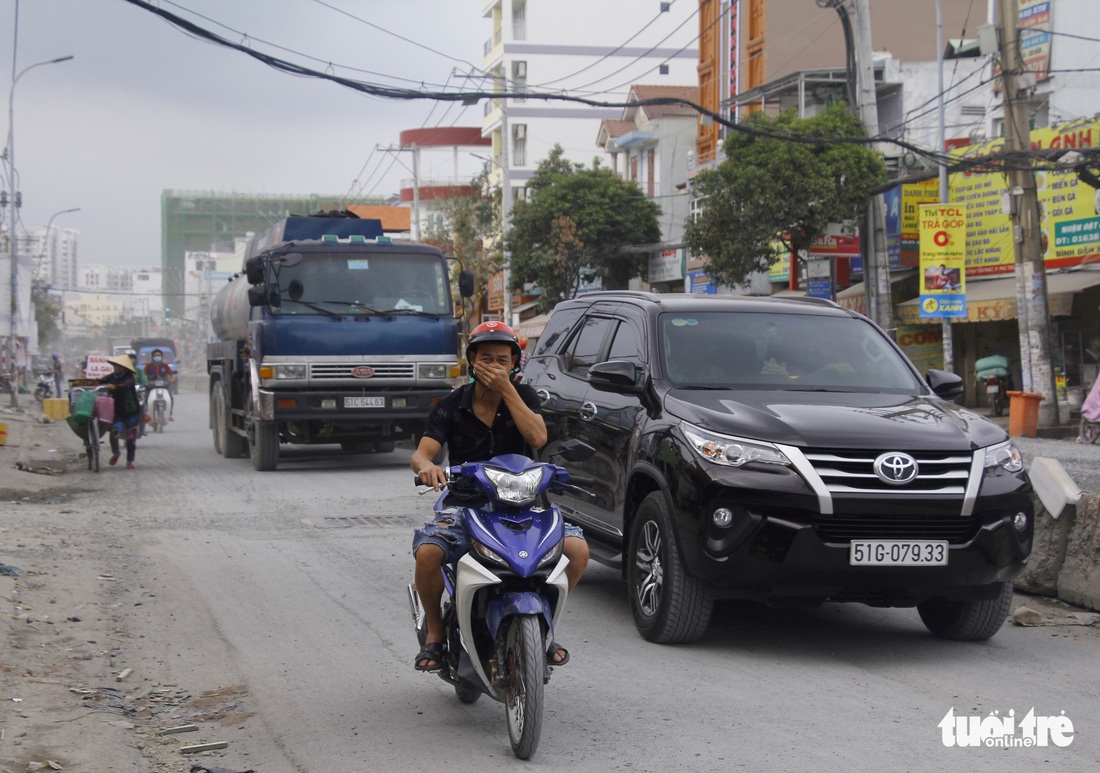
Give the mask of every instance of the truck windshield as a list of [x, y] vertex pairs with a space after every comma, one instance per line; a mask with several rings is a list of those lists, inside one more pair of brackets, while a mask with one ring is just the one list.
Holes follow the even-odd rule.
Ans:
[[405, 253], [340, 254], [336, 253], [307, 253], [301, 261], [291, 265], [274, 265], [268, 278], [272, 313], [282, 315], [302, 315], [394, 313], [452, 315], [448, 281], [444, 262], [435, 256]]

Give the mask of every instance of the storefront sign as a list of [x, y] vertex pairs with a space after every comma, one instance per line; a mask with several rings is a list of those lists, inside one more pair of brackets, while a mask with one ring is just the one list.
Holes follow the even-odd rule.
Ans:
[[930, 318], [966, 317], [965, 274], [967, 219], [966, 205], [952, 204], [922, 204], [920, 208], [920, 235], [922, 284], [920, 299], [920, 316]]
[[648, 267], [648, 281], [652, 283], [672, 281], [683, 279], [683, 250], [678, 249], [662, 251], [650, 257]]
[[[1100, 255], [1100, 193], [1081, 181], [1071, 168], [1064, 171], [1039, 170], [1035, 172], [1041, 248], [1047, 268], [1064, 267], [1080, 263], [1083, 258]], [[1012, 273], [1015, 260], [1011, 217], [1004, 211], [1003, 200], [1008, 188], [1002, 171], [972, 171], [954, 174], [950, 180], [950, 201], [968, 205], [968, 221], [966, 270], [970, 276]], [[1032, 150], [1067, 149], [1094, 149], [1100, 146], [1100, 119], [1090, 118], [1030, 132]], [[999, 139], [992, 142], [963, 149], [961, 155], [969, 159], [1002, 153], [1004, 141]]]

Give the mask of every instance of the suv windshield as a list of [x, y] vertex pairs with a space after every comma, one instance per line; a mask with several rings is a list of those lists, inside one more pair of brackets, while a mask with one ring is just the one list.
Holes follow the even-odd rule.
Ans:
[[922, 386], [904, 360], [878, 330], [868, 323], [857, 318], [781, 313], [697, 312], [660, 314], [659, 322], [660, 346], [664, 369], [671, 384], [680, 387], [744, 389], [785, 389], [796, 390], [920, 392]]
[[444, 263], [434, 256], [404, 253], [360, 255], [308, 253], [300, 262], [287, 265], [275, 264], [269, 276], [273, 313], [287, 315], [348, 314], [379, 312], [402, 313], [451, 314], [450, 298]]

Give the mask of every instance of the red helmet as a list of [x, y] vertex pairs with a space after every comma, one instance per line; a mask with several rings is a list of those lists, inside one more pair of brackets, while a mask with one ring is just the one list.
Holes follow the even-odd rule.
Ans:
[[467, 362], [471, 360], [473, 350], [482, 343], [505, 343], [509, 345], [515, 357], [521, 357], [521, 348], [517, 337], [513, 330], [503, 322], [495, 321], [488, 321], [479, 325], [470, 333], [465, 353]]

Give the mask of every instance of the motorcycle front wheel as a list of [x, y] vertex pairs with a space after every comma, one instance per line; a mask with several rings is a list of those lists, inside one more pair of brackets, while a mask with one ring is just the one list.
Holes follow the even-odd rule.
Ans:
[[506, 717], [511, 745], [514, 755], [520, 759], [529, 759], [534, 755], [540, 739], [544, 704], [544, 678], [546, 667], [546, 655], [542, 632], [538, 615], [516, 615], [511, 620], [507, 629], [505, 647], [505, 665], [507, 682], [505, 700]]

